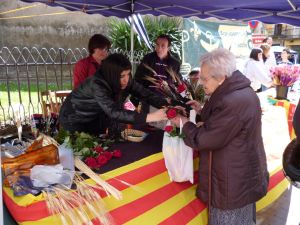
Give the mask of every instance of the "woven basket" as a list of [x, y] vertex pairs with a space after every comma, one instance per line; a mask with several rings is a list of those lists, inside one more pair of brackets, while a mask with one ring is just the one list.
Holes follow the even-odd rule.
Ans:
[[124, 140], [127, 140], [133, 142], [140, 142], [144, 140], [147, 135], [145, 132], [139, 130], [131, 129], [125, 129], [125, 130], [121, 132], [121, 135]]

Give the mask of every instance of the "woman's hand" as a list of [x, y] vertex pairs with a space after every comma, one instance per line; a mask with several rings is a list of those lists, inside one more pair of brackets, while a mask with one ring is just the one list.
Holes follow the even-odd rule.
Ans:
[[166, 110], [168, 109], [164, 108], [161, 108], [163, 109], [160, 109], [151, 113], [148, 113], [147, 116], [146, 121], [147, 123], [152, 122], [154, 122], [166, 120], [168, 119], [166, 114]]
[[200, 103], [198, 101], [194, 100], [191, 100], [185, 103], [188, 105], [190, 105], [198, 114], [200, 112], [202, 108]]

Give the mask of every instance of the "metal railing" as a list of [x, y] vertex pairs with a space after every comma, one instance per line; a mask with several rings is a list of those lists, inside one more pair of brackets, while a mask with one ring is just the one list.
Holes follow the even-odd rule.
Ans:
[[[85, 48], [81, 49], [77, 48], [73, 49], [51, 48], [50, 49], [33, 47], [31, 48], [25, 47], [21, 49], [17, 47], [10, 49], [4, 46], [0, 51], [0, 125], [13, 124], [18, 117], [24, 123], [30, 123], [29, 117], [33, 114], [42, 112], [41, 96], [41, 92], [51, 90], [63, 90], [72, 89], [72, 83], [73, 65], [79, 60], [87, 56], [88, 52]], [[134, 52], [133, 68], [141, 59], [145, 53], [143, 52]], [[117, 52], [122, 53], [130, 57], [130, 52], [117, 49], [115, 49], [111, 52]]]

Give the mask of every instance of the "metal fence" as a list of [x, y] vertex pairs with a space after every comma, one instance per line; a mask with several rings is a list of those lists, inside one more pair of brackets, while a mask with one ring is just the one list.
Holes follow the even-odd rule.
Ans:
[[[41, 98], [41, 92], [51, 90], [63, 90], [72, 89], [72, 81], [73, 65], [79, 60], [87, 56], [88, 52], [85, 48], [81, 49], [77, 48], [73, 49], [64, 49], [60, 48], [56, 49], [52, 48], [51, 49], [31, 47], [33, 48], [25, 47], [21, 49], [17, 47], [10, 49], [4, 46], [0, 51], [0, 125], [13, 124], [18, 118], [25, 123], [29, 123], [30, 116], [35, 113], [41, 113], [42, 109]], [[145, 53], [143, 52], [134, 52], [133, 69], [137, 65]], [[130, 52], [116, 49], [111, 52], [117, 52], [122, 53], [130, 57]]]

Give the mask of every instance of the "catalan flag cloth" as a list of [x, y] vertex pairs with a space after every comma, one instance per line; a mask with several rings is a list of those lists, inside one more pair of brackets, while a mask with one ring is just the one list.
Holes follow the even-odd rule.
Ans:
[[[179, 183], [171, 182], [166, 169], [162, 153], [158, 153], [130, 164], [100, 175], [104, 179], [122, 192], [123, 196], [123, 200], [119, 201], [111, 197], [106, 196], [104, 192], [100, 192], [109, 211], [114, 220], [115, 224], [140, 225], [150, 225], [154, 224], [173, 225], [189, 224], [206, 225], [208, 221], [207, 218], [207, 206], [195, 196], [196, 183], [198, 178], [195, 176], [195, 185], [189, 182]], [[58, 216], [51, 216], [48, 212], [45, 202], [41, 194], [38, 196], [28, 195], [20, 197], [14, 197], [12, 190], [9, 188], [4, 188], [3, 194], [4, 202], [14, 218], [19, 224], [26, 225], [57, 225], [61, 224], [60, 220]], [[288, 186], [288, 182], [283, 175], [282, 169], [280, 166], [270, 172], [270, 182], [267, 195], [257, 203], [257, 211], [270, 204], [280, 196]], [[99, 222], [91, 218], [93, 224], [99, 224]], [[194, 165], [198, 165], [198, 158], [195, 158]], [[129, 186], [119, 181], [124, 181], [130, 184]], [[94, 181], [89, 180], [85, 181], [90, 183]], [[197, 168], [195, 168], [195, 175], [197, 174]]]

